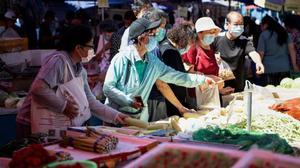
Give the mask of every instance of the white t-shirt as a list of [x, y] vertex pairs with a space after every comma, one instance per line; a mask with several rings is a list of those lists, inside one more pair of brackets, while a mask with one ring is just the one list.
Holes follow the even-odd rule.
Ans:
[[121, 41], [121, 45], [120, 46], [119, 51], [125, 49], [128, 45], [129, 47], [130, 42], [129, 44], [129, 28], [131, 27], [126, 28], [126, 29], [123, 34]]

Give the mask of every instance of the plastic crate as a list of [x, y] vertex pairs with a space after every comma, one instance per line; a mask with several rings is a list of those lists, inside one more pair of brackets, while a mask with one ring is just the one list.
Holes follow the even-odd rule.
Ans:
[[208, 168], [212, 167], [217, 168], [228, 168], [233, 166], [244, 154], [244, 152], [239, 151], [220, 148], [211, 147], [203, 146], [190, 145], [175, 143], [164, 143], [143, 155], [139, 158], [128, 165], [124, 168], [157, 168], [162, 167], [166, 168], [193, 167], [203, 167]]
[[241, 159], [232, 167], [235, 168], [299, 168], [300, 166], [300, 159], [286, 155], [277, 154], [267, 151], [260, 150], [256, 149], [252, 149]]

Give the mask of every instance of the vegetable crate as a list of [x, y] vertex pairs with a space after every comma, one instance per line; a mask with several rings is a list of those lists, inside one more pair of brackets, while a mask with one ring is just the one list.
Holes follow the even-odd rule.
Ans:
[[256, 149], [251, 149], [248, 153], [244, 155], [244, 157], [237, 162], [233, 167], [234, 168], [299, 168], [300, 166], [300, 159], [286, 155], [277, 154], [267, 151], [260, 150]]
[[157, 168], [162, 167], [166, 168], [183, 167], [205, 167], [224, 168], [228, 168], [233, 166], [245, 153], [240, 151], [220, 148], [211, 147], [203, 146], [190, 145], [175, 143], [162, 143], [157, 147], [143, 155], [139, 158], [128, 165], [124, 168], [137, 168], [135, 167], [144, 168]]

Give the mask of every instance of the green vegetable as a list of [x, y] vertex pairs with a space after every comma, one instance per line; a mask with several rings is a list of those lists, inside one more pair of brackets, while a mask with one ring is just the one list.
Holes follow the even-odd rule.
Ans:
[[285, 88], [291, 88], [292, 85], [294, 81], [292, 80], [294, 79], [289, 78], [285, 78], [281, 80], [280, 85], [281, 86]]
[[268, 88], [275, 88], [275, 86], [273, 85], [268, 85], [264, 87]]
[[[277, 114], [272, 115], [269, 113], [263, 114], [265, 113], [260, 113], [256, 115], [255, 115], [252, 121], [251, 125], [251, 129], [252, 131], [268, 133], [275, 134], [277, 134], [282, 138], [286, 139], [289, 143], [300, 142], [300, 122], [288, 115], [279, 113]], [[246, 119], [242, 119], [244, 120], [232, 126], [238, 129], [245, 129], [246, 127]]]
[[210, 126], [205, 129], [200, 129], [197, 131], [193, 133], [193, 139], [195, 140], [209, 142], [229, 144], [233, 144], [241, 146], [242, 147], [240, 149], [244, 150], [248, 150], [254, 145], [255, 145], [262, 149], [269, 150], [274, 152], [287, 154], [291, 154], [293, 153], [293, 149], [287, 142], [287, 141], [281, 138], [276, 134], [263, 134], [255, 132], [248, 132], [244, 130], [238, 128], [234, 126], [231, 126], [226, 129], [222, 129], [218, 127], [214, 127]]
[[300, 78], [296, 78], [298, 79], [295, 79], [291, 86], [291, 88], [298, 89], [300, 89]]

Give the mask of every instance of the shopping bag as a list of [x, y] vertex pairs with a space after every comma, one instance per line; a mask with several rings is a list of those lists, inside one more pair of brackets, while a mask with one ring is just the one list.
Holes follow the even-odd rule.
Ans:
[[224, 80], [231, 80], [235, 79], [234, 73], [233, 72], [228, 64], [228, 62], [227, 64], [224, 60], [220, 59], [218, 62], [219, 70], [218, 76], [222, 78]]
[[211, 86], [204, 89], [199, 88], [201, 87], [196, 87], [196, 97], [197, 109], [210, 108], [220, 108], [221, 106], [220, 99], [219, 90], [217, 85], [213, 85], [215, 86]]

